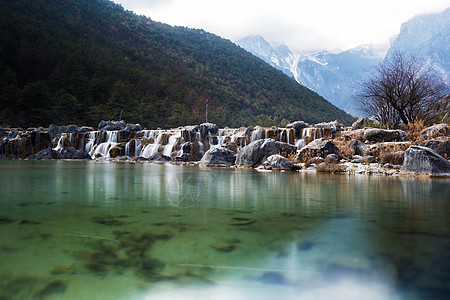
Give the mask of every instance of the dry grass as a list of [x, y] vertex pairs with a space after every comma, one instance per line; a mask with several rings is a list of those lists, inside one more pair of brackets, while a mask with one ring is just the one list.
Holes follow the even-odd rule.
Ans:
[[337, 155], [341, 157], [348, 158], [352, 158], [354, 155], [354, 151], [353, 149], [349, 147], [350, 140], [346, 140], [345, 138], [340, 138], [333, 140], [333, 142], [337, 147], [339, 149]]
[[325, 163], [320, 163], [316, 168], [316, 172], [319, 173], [329, 173], [333, 174], [338, 173], [342, 173], [346, 172], [346, 168], [345, 166], [340, 164], [335, 164], [329, 163], [323, 162]]
[[315, 157], [314, 152], [309, 149], [308, 149], [300, 155], [298, 156], [299, 162], [303, 162], [305, 163], [305, 167], [308, 167], [310, 165], [309, 162], [311, 159]]
[[383, 164], [389, 163], [395, 165], [401, 165], [403, 164], [404, 156], [404, 151], [397, 151], [395, 152], [383, 152], [378, 158], [380, 163]]
[[410, 141], [419, 143], [425, 140], [425, 139], [421, 133], [425, 128], [426, 128], [423, 120], [419, 120], [415, 122], [407, 124], [407, 129], [406, 127], [407, 134], [406, 138]]

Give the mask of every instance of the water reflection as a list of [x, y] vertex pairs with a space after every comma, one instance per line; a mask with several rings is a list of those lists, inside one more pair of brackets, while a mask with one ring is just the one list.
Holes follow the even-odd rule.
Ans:
[[447, 284], [450, 278], [449, 199], [449, 181], [441, 179], [425, 180], [406, 178], [355, 176], [333, 176], [297, 173], [261, 173], [250, 170], [218, 169], [150, 164], [59, 162], [0, 162], [0, 186], [2, 193], [0, 204], [0, 259], [4, 262], [0, 268], [0, 298], [56, 297], [60, 299], [80, 299], [93, 294], [99, 299], [125, 298], [150, 299], [223, 299], [274, 299], [361, 299], [404, 299], [445, 298], [450, 292]]

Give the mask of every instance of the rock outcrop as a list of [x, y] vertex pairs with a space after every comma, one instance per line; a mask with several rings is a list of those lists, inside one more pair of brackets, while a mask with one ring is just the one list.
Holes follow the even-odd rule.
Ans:
[[402, 172], [413, 173], [424, 173], [432, 175], [446, 175], [450, 174], [450, 162], [441, 156], [431, 149], [426, 147], [418, 146], [412, 146], [406, 150], [403, 164], [402, 168]]
[[449, 159], [450, 157], [450, 138], [448, 137], [438, 137], [433, 139], [425, 141], [420, 144], [420, 146], [422, 146], [430, 148], [443, 157]]
[[303, 161], [312, 157], [320, 157], [324, 158], [329, 154], [333, 154], [337, 153], [338, 149], [336, 145], [330, 140], [324, 138], [320, 138], [313, 141], [307, 145], [300, 149], [296, 157], [296, 161]]
[[297, 147], [289, 144], [276, 141], [272, 139], [262, 139], [253, 142], [241, 149], [236, 158], [236, 165], [239, 166], [256, 167], [263, 163], [268, 157], [274, 154], [279, 154], [285, 156], [296, 153]]
[[368, 148], [365, 144], [360, 141], [356, 139], [355, 139], [351, 141], [350, 142], [348, 145], [349, 148], [353, 150], [355, 156], [356, 155], [364, 156], [368, 154]]
[[406, 135], [406, 132], [399, 130], [393, 130], [374, 128], [366, 128], [362, 129], [358, 129], [347, 132], [343, 135], [348, 138], [353, 139], [357, 139], [361, 141], [376, 142], [385, 142], [402, 141]]
[[211, 135], [217, 134], [218, 130], [219, 132], [219, 128], [216, 124], [210, 123], [203, 123], [199, 125], [199, 130], [201, 134], [201, 138], [204, 139], [209, 135], [207, 134], [213, 134]]
[[212, 149], [211, 149], [206, 152], [200, 161], [201, 166], [202, 165], [209, 166], [229, 166], [234, 165], [236, 158], [235, 154], [231, 151], [225, 148], [221, 147], [217, 147]]
[[294, 166], [294, 164], [288, 159], [280, 155], [276, 154], [268, 157], [262, 164], [262, 165], [265, 169], [274, 170], [291, 170]]

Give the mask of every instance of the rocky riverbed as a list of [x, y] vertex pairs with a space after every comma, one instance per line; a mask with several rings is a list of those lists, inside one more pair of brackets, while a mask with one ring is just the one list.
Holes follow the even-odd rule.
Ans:
[[446, 124], [438, 124], [415, 132], [399, 130], [391, 130], [367, 127], [367, 122], [361, 118], [350, 127], [346, 127], [337, 121], [310, 125], [302, 121], [297, 121], [284, 128], [273, 127], [265, 128], [258, 126], [235, 128], [219, 128], [216, 124], [208, 123], [171, 129], [144, 130], [139, 124], [127, 124], [123, 121], [101, 121], [96, 129], [91, 127], [81, 127], [74, 125], [63, 126], [51, 125], [47, 128], [0, 128], [0, 159], [11, 159], [44, 160], [51, 159], [77, 159], [143, 162], [167, 162], [185, 164], [197, 164], [201, 166], [254, 168], [260, 171], [291, 171], [360, 174], [375, 174], [394, 175], [421, 174], [441, 176], [450, 176], [450, 127]]

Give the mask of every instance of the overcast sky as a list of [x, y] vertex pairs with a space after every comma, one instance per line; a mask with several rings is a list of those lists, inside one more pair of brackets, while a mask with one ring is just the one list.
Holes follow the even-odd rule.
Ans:
[[449, 0], [300, 0], [225, 0], [112, 0], [121, 4], [124, 8], [149, 17], [154, 20], [173, 25], [177, 25], [203, 29], [233, 41], [251, 35], [260, 35], [273, 43], [284, 43], [294, 49], [303, 50], [323, 49], [332, 50], [345, 50], [362, 44], [377, 43], [388, 43], [390, 38], [396, 35], [399, 31], [401, 23], [418, 14], [443, 11], [450, 4]]

